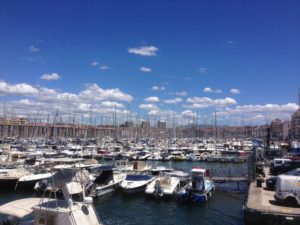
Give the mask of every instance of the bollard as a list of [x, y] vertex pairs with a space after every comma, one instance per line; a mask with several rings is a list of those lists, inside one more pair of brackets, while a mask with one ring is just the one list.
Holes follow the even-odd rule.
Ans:
[[258, 187], [262, 187], [262, 183], [263, 183], [266, 181], [262, 178], [257, 178], [256, 181], [256, 186]]

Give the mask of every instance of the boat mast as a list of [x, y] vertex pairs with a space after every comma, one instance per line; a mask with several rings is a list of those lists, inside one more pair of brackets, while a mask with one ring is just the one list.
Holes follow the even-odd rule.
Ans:
[[215, 136], [215, 140], [217, 140], [217, 114], [215, 110], [214, 117], [214, 124]]

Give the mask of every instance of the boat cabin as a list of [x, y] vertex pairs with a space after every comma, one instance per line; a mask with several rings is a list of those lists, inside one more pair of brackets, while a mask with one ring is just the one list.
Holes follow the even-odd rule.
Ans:
[[210, 180], [210, 177], [209, 170], [198, 167], [194, 167], [191, 171], [192, 183], [192, 187], [193, 191], [196, 191], [201, 192], [205, 191], [206, 187], [205, 187], [207, 182], [206, 181], [206, 180]]
[[210, 177], [210, 174], [208, 169], [201, 168], [199, 167], [195, 167], [191, 170], [192, 176], [193, 177]]

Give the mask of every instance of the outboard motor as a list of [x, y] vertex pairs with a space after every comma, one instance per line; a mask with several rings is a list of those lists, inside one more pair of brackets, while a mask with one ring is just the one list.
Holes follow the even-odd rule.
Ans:
[[159, 182], [156, 182], [155, 186], [154, 195], [156, 197], [160, 196], [162, 192], [161, 187]]
[[42, 192], [46, 191], [46, 190], [48, 186], [48, 181], [49, 180], [45, 179], [41, 181], [40, 181], [35, 184], [34, 189], [36, 192]]

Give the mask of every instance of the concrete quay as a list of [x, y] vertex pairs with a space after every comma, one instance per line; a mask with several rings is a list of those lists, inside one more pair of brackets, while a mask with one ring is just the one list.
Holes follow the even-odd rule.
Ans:
[[249, 188], [248, 195], [245, 207], [245, 217], [246, 225], [254, 225], [260, 224], [269, 225], [281, 225], [285, 224], [294, 225], [300, 225], [300, 207], [290, 207], [282, 205], [275, 201], [274, 195], [275, 193], [274, 191], [270, 191], [265, 189], [265, 183], [263, 183], [262, 187], [257, 187], [256, 182], [251, 182]]

